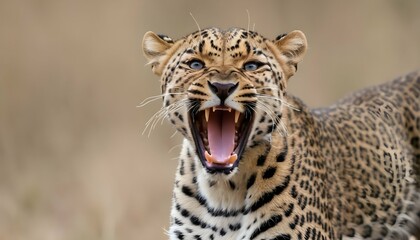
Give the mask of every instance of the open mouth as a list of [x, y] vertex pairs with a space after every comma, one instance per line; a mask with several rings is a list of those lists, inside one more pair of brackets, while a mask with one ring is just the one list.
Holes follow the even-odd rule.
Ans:
[[226, 106], [217, 106], [202, 110], [197, 113], [190, 111], [189, 116], [190, 127], [199, 157], [203, 165], [209, 173], [222, 172], [227, 174], [237, 167], [241, 156], [248, 140], [252, 127], [254, 116], [251, 111], [246, 111], [242, 113]]

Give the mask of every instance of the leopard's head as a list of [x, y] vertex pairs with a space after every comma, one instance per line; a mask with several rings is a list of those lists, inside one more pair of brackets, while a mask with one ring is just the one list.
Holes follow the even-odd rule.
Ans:
[[300, 30], [281, 35], [274, 40], [267, 39], [255, 32], [242, 29], [234, 28], [224, 31], [217, 28], [210, 28], [193, 33], [175, 41], [164, 35], [158, 35], [152, 32], [146, 32], [143, 41], [143, 51], [154, 73], [160, 76], [164, 103], [162, 114], [168, 117], [180, 133], [191, 142], [202, 165], [209, 173], [218, 173], [233, 174], [239, 163], [244, 150], [251, 145], [257, 143], [263, 139], [269, 137], [272, 132], [281, 130], [282, 109], [285, 105], [284, 98], [287, 81], [297, 70], [297, 63], [303, 59], [307, 46], [305, 35]]

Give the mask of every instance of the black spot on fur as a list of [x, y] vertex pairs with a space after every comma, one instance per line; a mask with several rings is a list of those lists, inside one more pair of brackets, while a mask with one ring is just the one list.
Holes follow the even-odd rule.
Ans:
[[276, 172], [277, 168], [275, 167], [268, 167], [264, 172], [262, 178], [265, 179], [269, 179], [269, 178], [273, 177]]
[[182, 192], [186, 195], [190, 197], [192, 197], [194, 195], [192, 191], [189, 187], [185, 186], [182, 187]]
[[232, 190], [235, 190], [236, 186], [235, 183], [231, 180], [229, 180], [229, 185]]
[[245, 210], [246, 214], [248, 211], [253, 212], [257, 210], [263, 206], [271, 201], [274, 197], [282, 192], [289, 184], [290, 180], [290, 176], [286, 176], [284, 182], [283, 182], [279, 185], [275, 187], [272, 191], [264, 193], [254, 204], [252, 204], [250, 208], [246, 211]]
[[288, 234], [281, 234], [275, 237], [270, 239], [271, 240], [290, 240], [291, 238], [292, 237]]
[[183, 233], [177, 230], [175, 231], [174, 232], [176, 236], [179, 240], [183, 240], [184, 238], [184, 237]]
[[257, 166], [263, 166], [266, 160], [266, 157], [268, 156], [264, 155], [260, 155], [257, 161]]
[[272, 228], [282, 221], [282, 216], [280, 215], [275, 215], [265, 221], [251, 234], [250, 239], [251, 240], [255, 238], [262, 233], [263, 233], [271, 228]]
[[284, 151], [280, 153], [279, 153], [276, 159], [277, 162], [284, 162], [287, 152], [288, 151]]
[[255, 182], [256, 178], [256, 174], [254, 174], [256, 173], [252, 174], [249, 178], [247, 182], [247, 189], [248, 189], [253, 186], [253, 185]]
[[284, 211], [286, 217], [289, 217], [293, 211], [294, 207], [294, 205], [295, 204], [291, 203], [287, 206], [289, 207]]
[[236, 223], [238, 224], [229, 224], [229, 229], [233, 231], [237, 231], [238, 230], [241, 228], [241, 223]]

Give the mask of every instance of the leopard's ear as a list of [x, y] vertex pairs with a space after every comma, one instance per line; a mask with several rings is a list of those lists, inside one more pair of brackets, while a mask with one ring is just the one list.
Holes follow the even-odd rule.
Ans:
[[160, 76], [162, 73], [163, 69], [171, 54], [171, 51], [169, 51], [174, 44], [172, 39], [164, 35], [158, 35], [153, 32], [149, 31], [144, 35], [142, 43], [142, 47], [144, 55], [148, 61], [148, 65], [151, 65], [152, 71], [156, 74]]
[[297, 64], [302, 61], [307, 49], [307, 41], [304, 33], [298, 30], [296, 30], [287, 34], [283, 34], [276, 38], [273, 42], [277, 49], [278, 59], [285, 69], [284, 70], [287, 78], [291, 77], [297, 70]]

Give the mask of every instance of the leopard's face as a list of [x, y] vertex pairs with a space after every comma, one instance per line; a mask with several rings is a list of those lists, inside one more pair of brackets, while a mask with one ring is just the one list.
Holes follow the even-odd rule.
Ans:
[[257, 33], [236, 28], [225, 31], [215, 28], [211, 28], [193, 33], [175, 42], [167, 37], [149, 32], [144, 36], [143, 45], [143, 51], [148, 59], [154, 73], [161, 76], [161, 82], [164, 104], [164, 112], [177, 129], [191, 142], [202, 165], [208, 173], [224, 173], [229, 175], [234, 174], [243, 153], [246, 148], [262, 139], [269, 137], [273, 131], [282, 131], [282, 110], [286, 103], [283, 99], [285, 92], [287, 81], [297, 70], [297, 63], [301, 61], [306, 50], [306, 38], [302, 32], [296, 31], [280, 36], [274, 41], [266, 39]]

